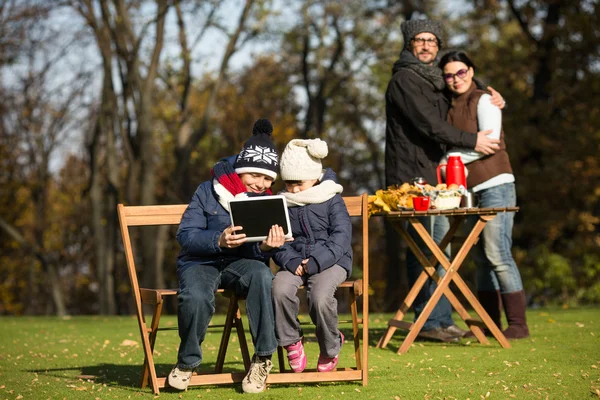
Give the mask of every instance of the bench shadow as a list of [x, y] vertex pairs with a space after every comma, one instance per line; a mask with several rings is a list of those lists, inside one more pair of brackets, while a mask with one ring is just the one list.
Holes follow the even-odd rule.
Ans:
[[[151, 392], [150, 388], [141, 389], [142, 367], [143, 360], [139, 360], [139, 364], [127, 365], [108, 363], [102, 363], [95, 365], [78, 366], [74, 367], [26, 370], [26, 372], [41, 374], [63, 379], [67, 377], [110, 387], [119, 387], [126, 390], [137, 391], [141, 390]], [[393, 338], [385, 349], [378, 349], [385, 352], [396, 353], [408, 332], [399, 328], [394, 334]], [[385, 332], [386, 328], [369, 328], [369, 347], [374, 350], [380, 338]], [[245, 372], [242, 360], [225, 361], [223, 372]], [[173, 363], [157, 363], [155, 365], [158, 376], [166, 376], [173, 367]], [[314, 326], [303, 326], [304, 333], [308, 342], [317, 342]], [[340, 329], [346, 339], [345, 349], [353, 345], [353, 332], [351, 327]], [[353, 381], [347, 382], [306, 382], [301, 385], [313, 386], [320, 385], [356, 385]], [[202, 362], [199, 372], [210, 373], [215, 369], [215, 362]], [[465, 346], [465, 343], [455, 343], [417, 342], [428, 345]], [[273, 355], [273, 373], [280, 373], [276, 351]], [[295, 387], [299, 384], [276, 384], [282, 387]], [[174, 391], [174, 389], [165, 388], [161, 391]], [[209, 385], [208, 387], [217, 387], [221, 385]], [[360, 338], [362, 342], [362, 332]]]
[[[138, 365], [128, 365], [105, 363], [76, 367], [25, 370], [26, 372], [55, 377], [63, 379], [69, 377], [64, 374], [72, 371], [72, 374], [67, 374], [73, 379], [78, 379], [85, 382], [92, 382], [99, 385], [105, 385], [108, 387], [118, 387], [126, 390], [137, 391], [144, 390], [151, 391], [149, 386], [141, 390], [142, 368], [142, 362]], [[223, 372], [245, 372], [242, 362], [233, 361], [224, 363]], [[155, 365], [158, 377], [167, 375], [173, 367], [173, 364], [159, 363]], [[203, 363], [198, 372], [210, 373], [214, 371], [215, 363]], [[167, 387], [160, 391], [176, 391]]]

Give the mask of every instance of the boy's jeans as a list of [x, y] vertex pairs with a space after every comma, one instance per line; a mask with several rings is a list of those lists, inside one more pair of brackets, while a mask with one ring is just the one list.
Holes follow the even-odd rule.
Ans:
[[[511, 250], [512, 244], [512, 233], [514, 217], [514, 212], [510, 213], [498, 213], [494, 219], [488, 222], [484, 228], [479, 240], [472, 250], [473, 258], [477, 266], [477, 290], [482, 291], [494, 291], [499, 290], [504, 294], [524, 290], [519, 270], [513, 258]], [[483, 190], [477, 193], [479, 197], [479, 207], [514, 207], [516, 203], [516, 192], [514, 183], [507, 183]], [[469, 219], [469, 224], [474, 225], [477, 217]]]
[[[452, 306], [444, 295], [442, 295], [423, 327], [423, 331], [431, 330], [437, 328], [444, 328], [455, 324], [452, 319]], [[441, 216], [433, 217], [418, 217], [424, 227], [438, 245], [449, 230], [449, 221], [447, 217]], [[438, 286], [431, 278], [429, 278], [413, 302], [413, 309], [415, 313], [415, 322]], [[406, 262], [409, 287], [413, 286], [423, 270], [422, 266], [409, 248], [407, 251]], [[432, 255], [431, 251], [425, 245], [418, 234], [409, 223], [407, 231], [421, 249], [428, 260]], [[438, 263], [437, 268], [438, 275], [442, 278], [445, 274], [445, 269]], [[443, 251], [449, 259], [450, 245]]]
[[228, 264], [202, 265], [195, 265], [187, 268], [179, 274], [178, 313], [178, 324], [181, 341], [178, 354], [178, 368], [190, 369], [196, 367], [202, 362], [202, 351], [200, 346], [204, 340], [209, 323], [215, 311], [215, 291], [220, 288], [234, 291], [237, 295], [246, 297], [246, 311], [249, 322], [251, 334], [256, 354], [260, 356], [272, 355], [277, 347], [275, 332], [271, 293], [273, 274], [267, 265], [260, 261], [249, 259], [240, 259]]

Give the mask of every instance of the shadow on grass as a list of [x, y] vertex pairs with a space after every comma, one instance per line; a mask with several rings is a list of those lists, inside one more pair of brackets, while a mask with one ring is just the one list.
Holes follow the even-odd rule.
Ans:
[[[142, 370], [142, 362], [138, 365], [128, 365], [105, 363], [94, 365], [48, 369], [35, 369], [25, 371], [64, 379], [68, 378], [76, 380], [77, 379], [88, 382], [109, 387], [118, 387], [123, 389], [137, 391], [141, 390]], [[245, 372], [242, 363], [237, 361], [225, 362], [222, 372]], [[173, 367], [173, 364], [166, 364], [155, 364], [157, 375], [159, 377], [166, 377]], [[201, 372], [209, 373], [214, 371], [215, 363], [203, 363], [197, 372]], [[176, 391], [168, 387], [160, 390], [162, 391]], [[148, 385], [144, 390], [152, 391]]]
[[[79, 366], [60, 368], [25, 370], [29, 372], [65, 379], [79, 380], [109, 387], [118, 387], [126, 390], [141, 391], [142, 367], [142, 360], [137, 364], [123, 364], [103, 363], [95, 365]], [[380, 350], [392, 354], [397, 352], [408, 331], [398, 329], [386, 348]], [[369, 333], [369, 348], [375, 348], [380, 338], [385, 332], [386, 328], [370, 328]], [[245, 372], [242, 361], [225, 361], [223, 372]], [[163, 377], [167, 376], [174, 364], [159, 363], [155, 365], [158, 377]], [[346, 338], [345, 353], [353, 344], [353, 332], [351, 327], [340, 329]], [[317, 343], [314, 326], [309, 325], [303, 327], [307, 342]], [[210, 373], [214, 371], [215, 362], [202, 362], [199, 372]], [[436, 346], [464, 346], [464, 343], [438, 343], [428, 342], [427, 345]], [[274, 368], [273, 373], [279, 373], [279, 368], [276, 351], [273, 355]], [[320, 382], [310, 383], [302, 383], [309, 386], [328, 384], [330, 382]], [[298, 384], [276, 384], [282, 387], [294, 387]], [[338, 385], [345, 384], [355, 385], [351, 382], [336, 382], [331, 385]], [[234, 346], [230, 342], [229, 351], [233, 350]], [[160, 390], [173, 391], [173, 389], [166, 388]], [[152, 391], [148, 386], [143, 390]], [[219, 387], [214, 384], [206, 387]], [[250, 353], [252, 353], [252, 348], [250, 344]], [[359, 337], [362, 341], [362, 332]]]

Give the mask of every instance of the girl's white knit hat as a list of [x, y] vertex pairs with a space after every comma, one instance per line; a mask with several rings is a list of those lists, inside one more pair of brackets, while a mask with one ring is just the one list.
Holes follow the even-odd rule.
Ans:
[[301, 181], [317, 179], [321, 177], [323, 167], [321, 161], [328, 153], [328, 147], [326, 142], [320, 139], [294, 139], [289, 142], [282, 153], [280, 161], [280, 172], [281, 176], [284, 181]]

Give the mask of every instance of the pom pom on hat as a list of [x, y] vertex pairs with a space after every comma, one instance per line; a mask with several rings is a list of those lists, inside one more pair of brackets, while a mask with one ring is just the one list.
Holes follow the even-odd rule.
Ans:
[[270, 136], [272, 135], [273, 129], [272, 123], [267, 119], [260, 119], [255, 122], [253, 126], [252, 133], [254, 135], [264, 134]]
[[276, 148], [271, 139], [273, 128], [271, 122], [267, 119], [259, 119], [254, 124], [252, 130], [252, 136], [246, 142], [243, 147], [234, 164], [235, 171], [238, 175], [244, 173], [260, 173], [276, 179], [278, 166], [278, 157]]
[[323, 169], [321, 160], [327, 156], [328, 152], [328, 147], [326, 142], [320, 139], [294, 139], [288, 143], [282, 154], [281, 161], [281, 175], [283, 180], [288, 181], [301, 181], [319, 179]]

